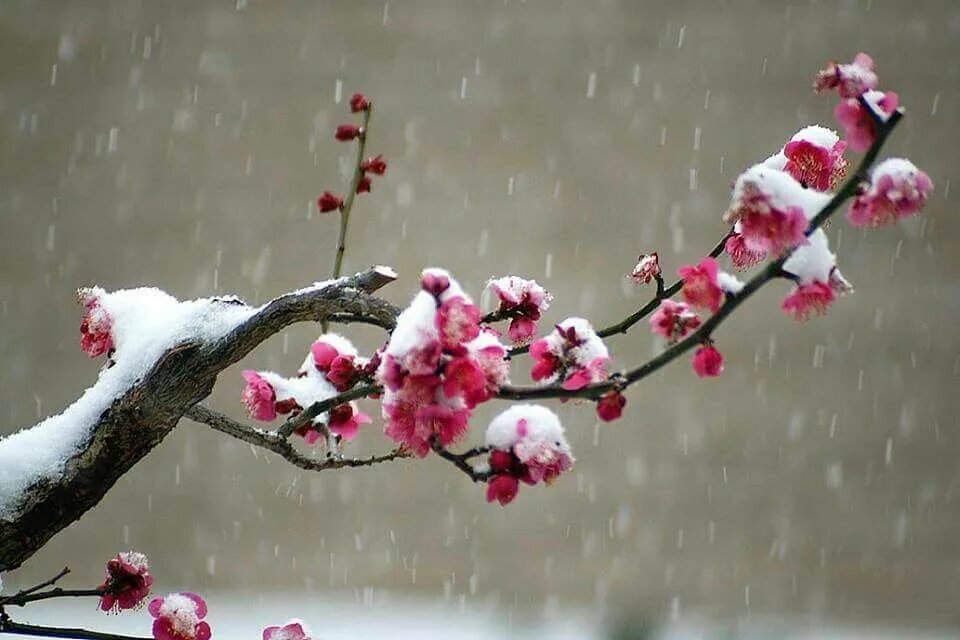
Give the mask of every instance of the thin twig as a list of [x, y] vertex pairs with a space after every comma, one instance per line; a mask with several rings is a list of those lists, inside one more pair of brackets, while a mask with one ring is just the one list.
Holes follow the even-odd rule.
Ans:
[[470, 458], [478, 456], [487, 451], [487, 448], [473, 448], [462, 454], [456, 454], [448, 450], [440, 444], [439, 438], [436, 436], [431, 437], [431, 447], [440, 457], [452, 463], [458, 469], [468, 476], [473, 482], [479, 482], [486, 481], [491, 475], [489, 471], [477, 471], [468, 461]]
[[330, 455], [320, 459], [311, 458], [298, 452], [290, 442], [275, 432], [267, 431], [245, 425], [225, 415], [200, 405], [194, 405], [184, 415], [194, 421], [211, 427], [216, 430], [253, 445], [270, 451], [279, 455], [292, 464], [302, 469], [312, 471], [369, 466], [389, 461], [410, 457], [409, 453], [400, 447], [386, 454], [371, 456], [364, 458], [346, 458]]
[[331, 398], [313, 404], [280, 425], [276, 432], [281, 438], [287, 438], [299, 428], [305, 426], [320, 414], [350, 401], [370, 396], [381, 392], [383, 387], [373, 384], [362, 384]]
[[55, 598], [68, 597], [102, 597], [107, 590], [101, 588], [66, 590], [58, 587], [50, 590], [23, 596], [17, 595], [0, 602], [0, 607], [5, 606], [19, 606], [21, 607], [33, 602]]
[[10, 603], [15, 604], [19, 601], [24, 600], [24, 598], [39, 591], [44, 588], [55, 584], [64, 577], [70, 573], [69, 567], [64, 567], [61, 571], [51, 578], [30, 588], [22, 590], [10, 596], [4, 597], [0, 597], [0, 607]]
[[153, 640], [148, 637], [120, 635], [93, 631], [80, 628], [62, 628], [33, 625], [14, 622], [6, 613], [0, 612], [0, 633], [38, 637], [61, 638], [68, 638], [78, 640]]
[[353, 175], [350, 185], [350, 190], [346, 196], [340, 212], [340, 227], [338, 241], [332, 273], [332, 278], [338, 278], [341, 273], [343, 260], [346, 248], [346, 241], [350, 215], [357, 193], [357, 189], [365, 173], [362, 168], [366, 143], [373, 107], [371, 103], [363, 112], [363, 117], [360, 132], [357, 138], [357, 152]]

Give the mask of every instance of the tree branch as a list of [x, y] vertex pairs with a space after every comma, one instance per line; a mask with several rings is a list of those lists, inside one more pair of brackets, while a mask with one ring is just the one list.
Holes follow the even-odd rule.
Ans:
[[485, 453], [489, 449], [485, 448], [473, 448], [462, 454], [456, 454], [450, 451], [441, 445], [438, 436], [431, 437], [431, 448], [442, 458], [450, 462], [458, 469], [468, 476], [472, 481], [477, 482], [487, 481], [491, 474], [489, 471], [478, 471], [467, 461], [471, 458]]
[[[245, 356], [263, 341], [291, 324], [345, 314], [374, 319], [384, 327], [393, 327], [398, 311], [394, 306], [369, 294], [395, 279], [396, 275], [390, 268], [376, 267], [353, 276], [283, 295], [271, 301], [221, 339], [210, 343], [187, 343], [176, 346], [163, 355], [141, 381], [117, 398], [91, 428], [89, 438], [66, 463], [62, 475], [41, 478], [26, 490], [13, 516], [6, 520], [0, 519], [0, 571], [16, 568], [57, 533], [97, 504], [118, 479], [163, 440], [187, 410], [209, 394], [219, 373]], [[345, 461], [339, 466], [358, 466]]]
[[0, 611], [0, 633], [38, 637], [61, 638], [68, 638], [78, 640], [153, 640], [146, 637], [121, 635], [92, 631], [80, 628], [65, 628], [49, 627], [25, 624], [15, 622], [4, 612]]

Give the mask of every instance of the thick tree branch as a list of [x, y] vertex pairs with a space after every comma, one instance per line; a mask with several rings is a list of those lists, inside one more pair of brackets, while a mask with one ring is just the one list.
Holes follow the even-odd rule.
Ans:
[[92, 631], [80, 628], [63, 628], [40, 626], [14, 622], [6, 613], [0, 612], [0, 633], [37, 637], [60, 638], [66, 638], [78, 640], [152, 640], [152, 638], [141, 636], [128, 636]]
[[[283, 295], [270, 302], [220, 340], [210, 343], [186, 343], [170, 349], [138, 383], [116, 399], [91, 428], [89, 438], [67, 462], [61, 475], [41, 479], [28, 489], [12, 518], [0, 521], [0, 571], [16, 568], [57, 533], [97, 504], [118, 479], [163, 440], [189, 408], [207, 396], [220, 372], [241, 359], [266, 339], [293, 323], [346, 314], [372, 318], [386, 327], [392, 327], [398, 311], [394, 306], [369, 294], [397, 278], [391, 269], [378, 267], [353, 276]], [[357, 466], [342, 462], [340, 466]]]

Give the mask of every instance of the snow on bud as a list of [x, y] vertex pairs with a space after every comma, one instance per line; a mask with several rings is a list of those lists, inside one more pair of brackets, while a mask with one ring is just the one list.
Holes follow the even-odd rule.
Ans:
[[488, 482], [487, 502], [499, 501], [503, 505], [513, 500], [519, 488], [518, 480], [531, 485], [543, 482], [549, 485], [563, 473], [571, 469], [575, 461], [558, 417], [547, 408], [537, 405], [522, 404], [514, 406], [496, 416], [487, 428], [485, 440], [487, 446], [491, 448], [490, 467], [493, 474]]
[[422, 458], [431, 450], [434, 437], [443, 447], [458, 441], [467, 430], [469, 417], [476, 405], [489, 399], [507, 378], [507, 370], [503, 361], [506, 351], [493, 334], [480, 331], [480, 312], [457, 282], [445, 270], [429, 269], [422, 272], [421, 290], [398, 318], [396, 327], [384, 352], [377, 379], [384, 384], [383, 412], [386, 435]]
[[381, 154], [364, 160], [361, 165], [361, 169], [365, 172], [369, 172], [381, 176], [385, 175], [387, 168], [387, 163]]
[[651, 316], [649, 321], [654, 334], [661, 336], [670, 342], [674, 342], [683, 338], [700, 326], [701, 320], [687, 303], [674, 301], [670, 299], [663, 299], [658, 308]]
[[847, 214], [848, 220], [856, 227], [874, 227], [894, 222], [920, 212], [933, 190], [933, 184], [928, 175], [908, 160], [899, 158], [891, 158], [882, 162], [873, 169], [871, 176], [871, 184], [867, 189], [857, 196]]
[[743, 172], [736, 181], [730, 206], [724, 216], [724, 221], [730, 224], [740, 223], [734, 230], [742, 236], [745, 248], [751, 252], [777, 255], [804, 242], [804, 233], [809, 222], [831, 198], [828, 194], [805, 188], [790, 174], [763, 164], [758, 164]]
[[606, 367], [610, 360], [609, 353], [606, 346], [588, 321], [582, 318], [569, 318], [557, 325], [551, 333], [533, 343], [529, 351], [535, 363], [530, 373], [533, 380], [552, 383], [562, 376], [562, 388], [569, 390], [575, 390], [606, 379], [607, 375]]
[[598, 416], [602, 421], [607, 422], [613, 421], [620, 418], [626, 403], [626, 398], [618, 391], [610, 391], [602, 396], [598, 401], [596, 408]]
[[724, 293], [719, 284], [718, 279], [719, 270], [715, 259], [711, 257], [705, 257], [698, 266], [686, 265], [678, 269], [678, 275], [683, 281], [681, 292], [685, 300], [695, 307], [708, 309], [712, 312], [716, 312], [720, 307], [724, 299]]
[[639, 284], [648, 284], [653, 280], [661, 275], [661, 269], [659, 263], [657, 251], [650, 254], [641, 254], [638, 258], [638, 262], [631, 274], [631, 278]]
[[814, 90], [819, 93], [836, 88], [842, 98], [856, 98], [868, 90], [876, 89], [879, 80], [874, 70], [874, 62], [868, 54], [861, 52], [856, 55], [852, 63], [846, 64], [840, 64], [832, 60], [825, 69], [819, 71], [814, 82]]
[[696, 351], [693, 361], [693, 369], [699, 377], [717, 377], [723, 372], [723, 355], [711, 344], [705, 344]]
[[526, 343], [536, 335], [538, 322], [543, 312], [548, 310], [552, 295], [547, 292], [534, 280], [529, 280], [514, 276], [506, 276], [488, 281], [488, 289], [492, 291], [499, 301], [499, 306], [495, 313], [500, 317], [509, 318], [508, 335], [513, 343], [518, 344]]
[[112, 333], [113, 323], [113, 317], [104, 307], [103, 300], [106, 294], [104, 290], [98, 287], [78, 289], [78, 302], [84, 306], [84, 315], [80, 325], [82, 351], [92, 358], [112, 352], [115, 346]]
[[310, 632], [302, 621], [294, 619], [281, 626], [271, 626], [264, 629], [262, 633], [262, 640], [311, 640]]
[[150, 592], [154, 579], [149, 573], [148, 558], [142, 553], [132, 551], [118, 553], [117, 557], [107, 561], [105, 581], [98, 587], [102, 592], [100, 604], [101, 611], [109, 612], [118, 612], [139, 607]]
[[896, 110], [899, 103], [898, 95], [893, 92], [867, 91], [862, 96], [872, 109], [873, 113], [856, 98], [846, 99], [837, 104], [834, 110], [835, 117], [844, 129], [847, 143], [852, 150], [865, 153], [873, 144], [877, 135], [877, 123], [874, 117], [874, 113], [885, 122]]
[[360, 135], [361, 131], [358, 126], [351, 124], [342, 124], [337, 126], [335, 133], [335, 138], [339, 141], [343, 142], [350, 141], [356, 138]]
[[356, 113], [368, 110], [370, 108], [371, 104], [368, 98], [363, 93], [354, 93], [350, 100], [350, 106], [351, 112]]
[[201, 620], [207, 615], [207, 607], [205, 602], [198, 594], [187, 592], [182, 593], [173, 593], [161, 598], [156, 598], [149, 603], [148, 610], [154, 621], [152, 631], [155, 640], [208, 640], [211, 636], [211, 629], [207, 622]]
[[332, 211], [340, 209], [343, 205], [343, 199], [328, 191], [324, 191], [322, 195], [319, 197], [317, 202], [319, 211], [322, 213], [326, 213]]

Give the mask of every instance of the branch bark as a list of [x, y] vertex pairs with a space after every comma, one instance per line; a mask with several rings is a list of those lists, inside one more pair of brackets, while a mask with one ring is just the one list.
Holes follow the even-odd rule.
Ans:
[[90, 438], [66, 464], [62, 476], [40, 480], [28, 489], [13, 518], [0, 521], [0, 570], [10, 570], [19, 566], [56, 534], [97, 504], [118, 479], [163, 440], [187, 411], [209, 394], [219, 373], [241, 359], [266, 339], [292, 324], [305, 321], [318, 321], [328, 317], [361, 316], [385, 327], [393, 327], [398, 311], [396, 307], [370, 294], [397, 278], [392, 269], [377, 267], [352, 276], [280, 296], [264, 306], [255, 314], [218, 341], [207, 344], [186, 343], [168, 350], [140, 382], [116, 399], [91, 430]]

